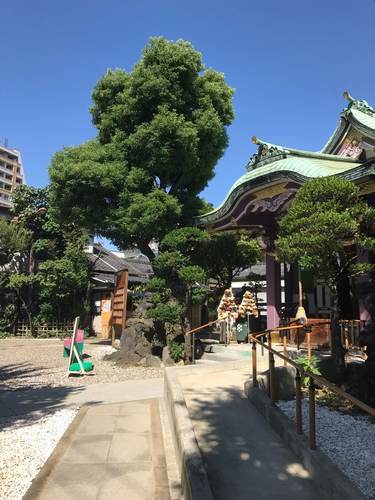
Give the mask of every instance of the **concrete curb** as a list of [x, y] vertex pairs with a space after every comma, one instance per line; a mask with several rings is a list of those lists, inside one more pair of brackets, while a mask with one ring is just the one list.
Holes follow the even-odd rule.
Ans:
[[252, 386], [252, 380], [248, 380], [245, 384], [244, 389], [246, 395], [250, 401], [263, 416], [274, 430], [281, 438], [285, 444], [296, 456], [302, 463], [311, 476], [320, 495], [320, 498], [330, 500], [365, 500], [366, 498], [356, 486], [348, 478], [325, 454], [318, 450], [310, 450], [306, 437], [296, 433], [294, 425], [280, 409], [272, 406], [270, 400], [263, 391]]
[[182, 388], [178, 380], [178, 375], [181, 374], [187, 375], [191, 374], [190, 370], [182, 371], [185, 368], [165, 368], [164, 392], [165, 404], [169, 418], [176, 452], [176, 456], [181, 475], [181, 481], [182, 497], [186, 500], [213, 500], [213, 495], [211, 490], [199, 447], [195, 435], [186, 404], [184, 397]]
[[77, 414], [72, 421], [59, 441], [51, 454], [40, 470], [36, 477], [33, 480], [29, 488], [23, 497], [23, 500], [36, 500], [42, 492], [50, 476], [56, 465], [60, 460], [70, 444], [76, 431], [86, 414], [90, 406], [85, 406], [80, 408]]

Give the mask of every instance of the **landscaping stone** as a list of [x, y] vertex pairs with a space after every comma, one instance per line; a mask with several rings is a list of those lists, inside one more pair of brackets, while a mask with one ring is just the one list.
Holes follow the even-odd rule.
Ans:
[[165, 366], [174, 366], [175, 364], [174, 360], [170, 357], [169, 349], [167, 345], [163, 348], [162, 355], [162, 361]]
[[156, 333], [156, 329], [153, 320], [145, 318], [146, 312], [151, 304], [146, 297], [138, 303], [135, 310], [127, 320], [125, 329], [121, 337], [119, 350], [107, 358], [122, 366], [142, 366], [157, 367], [161, 365], [161, 359], [153, 354], [159, 349], [155, 345], [154, 340]]
[[[283, 366], [275, 367], [276, 389], [276, 398], [284, 400], [290, 400], [294, 398], [295, 394], [295, 375], [296, 371], [295, 368], [289, 365], [290, 366]], [[260, 389], [267, 393], [268, 393], [269, 389], [269, 371], [258, 375], [258, 384]]]

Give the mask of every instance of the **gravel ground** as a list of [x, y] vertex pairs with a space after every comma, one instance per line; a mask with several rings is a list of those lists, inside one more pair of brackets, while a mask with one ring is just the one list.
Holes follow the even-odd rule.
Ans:
[[[115, 350], [108, 343], [93, 338], [85, 340], [84, 353], [94, 364], [94, 373], [83, 377], [67, 377], [67, 358], [63, 358], [63, 341], [58, 339], [35, 339], [21, 338], [0, 339], [0, 390], [19, 390], [31, 388], [78, 386], [89, 384], [119, 382], [129, 380], [163, 377], [163, 368], [134, 367], [124, 368], [102, 358]], [[31, 482], [51, 453], [77, 412], [73, 409], [64, 409], [52, 412], [45, 409], [38, 415], [26, 415], [0, 419], [0, 500], [21, 500]]]
[[28, 425], [18, 423], [16, 418], [0, 418], [0, 500], [21, 500], [36, 475], [50, 455], [61, 437], [76, 414], [77, 410], [65, 409], [44, 416]]
[[[367, 417], [349, 415], [340, 413], [323, 406], [317, 406], [316, 417], [317, 439], [317, 445], [361, 490], [369, 499], [375, 499], [375, 424]], [[279, 408], [291, 419], [295, 420], [295, 401], [283, 401], [278, 403]], [[303, 432], [308, 433], [308, 402], [303, 400]]]
[[119, 366], [112, 362], [103, 360], [104, 356], [113, 352], [113, 348], [106, 342], [95, 339], [85, 340], [84, 352], [94, 364], [94, 372], [84, 377], [74, 376], [67, 377], [66, 373], [67, 367], [67, 358], [63, 358], [63, 341], [58, 339], [7, 338], [0, 340], [0, 387], [11, 390], [45, 386], [55, 387], [62, 386], [76, 386], [104, 382], [117, 382], [135, 379], [140, 379], [162, 377], [164, 372], [161, 368], [147, 367], [132, 367], [126, 368]]

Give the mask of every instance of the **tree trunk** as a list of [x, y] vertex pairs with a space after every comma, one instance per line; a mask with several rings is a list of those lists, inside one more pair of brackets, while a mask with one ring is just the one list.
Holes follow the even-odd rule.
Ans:
[[155, 254], [154, 253], [151, 249], [148, 244], [140, 243], [137, 244], [137, 245], [139, 249], [144, 255], [148, 257], [151, 263], [152, 263], [155, 258]]
[[348, 272], [344, 269], [340, 274], [337, 283], [337, 288], [338, 300], [340, 315], [340, 319], [353, 319], [354, 315], [353, 311], [353, 307], [352, 292]]
[[186, 292], [186, 296], [185, 303], [186, 301], [185, 314], [185, 333], [184, 337], [185, 349], [185, 359], [189, 361], [192, 357], [192, 340], [191, 335], [186, 335], [186, 331], [187, 332], [192, 329], [191, 305], [192, 300], [191, 299], [191, 288], [189, 287]]
[[341, 338], [341, 331], [339, 321], [341, 312], [338, 297], [337, 287], [333, 286], [331, 289], [332, 306], [331, 325], [331, 350], [335, 373], [338, 382], [342, 381], [344, 375], [345, 369], [345, 358], [344, 360], [345, 352]]

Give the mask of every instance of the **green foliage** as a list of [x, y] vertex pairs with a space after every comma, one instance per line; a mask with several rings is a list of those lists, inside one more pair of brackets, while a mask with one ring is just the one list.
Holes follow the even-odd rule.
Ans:
[[73, 317], [82, 313], [82, 303], [78, 300], [87, 289], [89, 281], [89, 269], [87, 260], [83, 250], [83, 245], [84, 241], [77, 239], [75, 242], [67, 240], [65, 250], [61, 257], [56, 259], [50, 259], [40, 263], [38, 269], [36, 276], [41, 304], [40, 308], [42, 317], [49, 319], [57, 317], [62, 318], [69, 310], [69, 317]]
[[[225, 288], [229, 286], [236, 275], [244, 269], [254, 264], [262, 256], [257, 242], [243, 232], [218, 233], [212, 235], [205, 231], [196, 227], [185, 227], [176, 229], [167, 234], [160, 244], [160, 252], [154, 261], [154, 267], [159, 278], [153, 278], [160, 281], [152, 281], [149, 290], [154, 292], [153, 300], [154, 304], [161, 303], [165, 304], [171, 301], [184, 305], [183, 309], [185, 317], [189, 317], [189, 312], [192, 304], [202, 304], [211, 292], [209, 285], [209, 278], [217, 284], [218, 294]], [[163, 293], [155, 289], [154, 283], [158, 283], [163, 290]]]
[[370, 228], [375, 222], [375, 209], [367, 204], [359, 195], [359, 188], [349, 181], [338, 177], [327, 177], [310, 180], [301, 187], [288, 211], [279, 223], [280, 229], [279, 236], [276, 241], [276, 252], [279, 260], [294, 263], [298, 262], [302, 268], [312, 271], [315, 277], [323, 278], [330, 288], [331, 294], [332, 339], [331, 346], [337, 376], [341, 377], [345, 369], [344, 357], [338, 320], [342, 318], [342, 314], [351, 309], [348, 305], [348, 277], [373, 270], [373, 264], [358, 263], [356, 249], [375, 250], [375, 238], [370, 236]]
[[26, 250], [30, 243], [31, 239], [31, 232], [24, 228], [19, 228], [14, 224], [8, 222], [0, 218], [0, 266], [4, 266], [10, 264], [15, 257]]
[[303, 376], [301, 380], [302, 387], [307, 387], [309, 382], [309, 376], [305, 375], [305, 371], [308, 371], [316, 375], [321, 375], [321, 373], [317, 365], [318, 365], [319, 361], [319, 358], [313, 355], [309, 358], [308, 356], [300, 356], [295, 359], [296, 363], [300, 365], [303, 370]]
[[368, 236], [370, 227], [375, 221], [375, 210], [359, 197], [359, 188], [349, 181], [338, 177], [328, 177], [310, 180], [301, 187], [287, 213], [280, 221], [280, 232], [276, 244], [277, 255], [280, 260], [291, 262], [298, 262], [303, 268], [312, 270], [316, 276], [324, 278], [334, 285], [339, 274], [344, 270], [352, 274], [369, 270], [368, 265], [356, 265], [356, 257], [353, 253], [353, 245], [371, 250], [375, 248], [374, 238]]
[[208, 244], [203, 248], [202, 259], [205, 263], [205, 267], [207, 274], [217, 282], [218, 293], [222, 294], [225, 289], [231, 286], [233, 279], [244, 270], [259, 261], [262, 257], [262, 253], [257, 241], [244, 231], [230, 231], [211, 234]]
[[189, 265], [184, 267], [179, 270], [178, 275], [181, 281], [187, 285], [191, 287], [198, 286], [206, 281], [206, 274], [204, 270], [201, 266], [195, 265]]
[[185, 347], [183, 343], [179, 343], [173, 340], [172, 340], [168, 342], [169, 353], [171, 358], [176, 362], [180, 361], [180, 360], [184, 359], [185, 355]]
[[153, 239], [161, 241], [166, 234], [180, 224], [191, 224], [192, 218], [202, 212], [205, 202], [198, 197], [199, 193], [213, 176], [215, 165], [224, 152], [228, 141], [226, 128], [233, 120], [232, 98], [233, 90], [225, 82], [224, 75], [211, 69], [205, 70], [200, 53], [195, 50], [190, 43], [180, 40], [175, 43], [161, 38], [152, 38], [146, 46], [141, 59], [130, 73], [120, 70], [110, 70], [96, 83], [93, 93], [92, 119], [98, 130], [98, 138], [76, 148], [68, 148], [54, 155], [50, 168], [52, 205], [61, 220], [70, 220], [91, 231], [107, 237], [121, 247], [134, 244], [153, 260], [154, 255], [149, 245]]
[[0, 339], [5, 339], [11, 336], [9, 332], [4, 331], [0, 331]]
[[83, 313], [86, 309], [86, 302], [89, 283], [89, 265], [83, 249], [87, 237], [72, 224], [65, 224], [57, 222], [49, 205], [48, 188], [40, 189], [22, 185], [14, 193], [13, 220], [6, 229], [10, 235], [15, 234], [14, 245], [12, 238], [7, 239], [12, 252], [17, 251], [17, 265], [1, 273], [0, 312], [0, 322], [6, 323], [8, 327], [15, 322], [22, 312], [26, 314], [31, 328], [39, 321], [67, 319]]
[[169, 323], [174, 324], [180, 322], [183, 311], [183, 307], [176, 302], [171, 300], [167, 303], [157, 303], [156, 299], [153, 297], [154, 306], [146, 311], [146, 317], [155, 320], [159, 321], [163, 323]]

